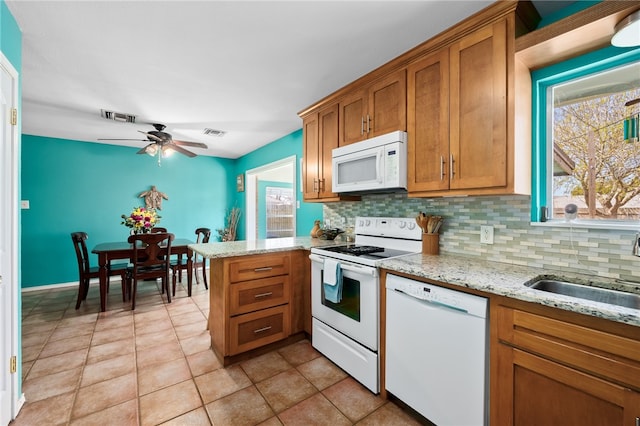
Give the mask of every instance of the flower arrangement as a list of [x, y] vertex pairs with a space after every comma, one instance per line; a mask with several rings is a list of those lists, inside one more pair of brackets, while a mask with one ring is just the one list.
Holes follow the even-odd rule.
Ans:
[[134, 207], [129, 216], [121, 215], [122, 220], [121, 224], [131, 228], [133, 233], [146, 233], [151, 231], [160, 221], [161, 216], [158, 215], [154, 209], [147, 209], [144, 207]]

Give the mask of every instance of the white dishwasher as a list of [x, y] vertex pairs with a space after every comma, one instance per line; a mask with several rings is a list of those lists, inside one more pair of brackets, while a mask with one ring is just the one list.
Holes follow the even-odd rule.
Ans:
[[475, 426], [488, 425], [488, 340], [487, 299], [477, 296], [389, 274], [386, 281], [386, 389], [391, 393], [437, 426]]

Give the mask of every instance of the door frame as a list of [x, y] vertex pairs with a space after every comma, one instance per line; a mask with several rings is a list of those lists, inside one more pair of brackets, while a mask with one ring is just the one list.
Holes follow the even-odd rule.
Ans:
[[[10, 228], [3, 234], [3, 238], [8, 238], [7, 244], [10, 258], [8, 263], [9, 271], [3, 271], [3, 280], [8, 282], [6, 287], [7, 291], [7, 297], [1, 301], [1, 309], [8, 309], [10, 318], [9, 324], [3, 324], [2, 327], [8, 327], [9, 341], [9, 347], [5, 347], [5, 342], [0, 342], [1, 359], [8, 361], [12, 356], [16, 356], [16, 372], [9, 375], [8, 381], [11, 410], [10, 419], [15, 419], [25, 401], [24, 394], [20, 394], [21, 364], [22, 355], [19, 344], [20, 329], [19, 320], [19, 253], [18, 247], [19, 219], [18, 183], [19, 177], [19, 137], [20, 119], [18, 115], [18, 122], [14, 125], [9, 124], [10, 128], [9, 135], [9, 158], [1, 158], [0, 161], [3, 166], [7, 166], [3, 172], [2, 179], [8, 179], [9, 186], [6, 200], [1, 200], [11, 206], [7, 211], [9, 218]], [[0, 53], [0, 65], [7, 73], [11, 79], [11, 107], [18, 109], [19, 74], [11, 63], [1, 51]], [[0, 368], [9, 368], [8, 362]], [[3, 133], [0, 137], [4, 137]]]
[[[294, 155], [270, 163], [262, 166], [251, 169], [246, 171], [246, 196], [245, 203], [246, 207], [245, 224], [245, 236], [247, 241], [254, 241], [258, 238], [256, 234], [257, 228], [257, 182], [260, 174], [264, 174], [276, 169], [286, 166], [291, 166], [292, 169], [291, 180], [294, 198], [296, 194], [296, 173], [297, 157]], [[297, 209], [297, 202], [293, 209], [293, 227], [295, 236]]]

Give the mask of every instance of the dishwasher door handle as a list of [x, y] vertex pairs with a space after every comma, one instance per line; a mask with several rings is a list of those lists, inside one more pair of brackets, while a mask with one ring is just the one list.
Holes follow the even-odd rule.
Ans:
[[468, 310], [437, 301], [429, 300], [422, 298], [416, 296], [405, 292], [399, 289], [392, 289], [396, 292], [404, 296], [412, 299], [418, 302], [423, 304], [428, 307], [437, 308], [441, 308], [448, 309], [462, 313], [469, 314]]

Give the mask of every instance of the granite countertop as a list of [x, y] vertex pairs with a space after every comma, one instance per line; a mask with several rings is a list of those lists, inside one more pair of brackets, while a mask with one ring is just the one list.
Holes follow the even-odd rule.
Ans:
[[259, 254], [302, 249], [308, 250], [313, 247], [318, 247], [340, 245], [346, 244], [341, 240], [324, 240], [316, 238], [306, 237], [294, 237], [292, 238], [284, 238], [264, 239], [252, 241], [241, 241], [219, 242], [195, 244], [190, 244], [189, 248], [205, 258], [220, 258]]
[[436, 256], [431, 255], [414, 254], [383, 261], [378, 266], [391, 271], [396, 271], [449, 284], [557, 308], [636, 326], [640, 326], [640, 310], [582, 299], [531, 289], [523, 284], [541, 277], [555, 279], [562, 279], [583, 284], [591, 284], [612, 289], [623, 290], [640, 294], [640, 284], [625, 284], [615, 280], [587, 275], [560, 272], [496, 262], [491, 262], [462, 256], [441, 254]]
[[[390, 271], [396, 271], [440, 282], [525, 301], [632, 325], [640, 327], [640, 309], [628, 308], [531, 289], [523, 284], [541, 277], [554, 279], [567, 280], [574, 282], [633, 292], [640, 294], [640, 284], [625, 284], [615, 280], [587, 275], [560, 272], [484, 260], [458, 255], [423, 255], [418, 253], [388, 260], [381, 261], [379, 266]], [[211, 259], [270, 253], [281, 251], [287, 251], [345, 244], [341, 239], [330, 241], [307, 237], [295, 237], [247, 241], [217, 242], [202, 244], [189, 244], [190, 248], [203, 257]]]

